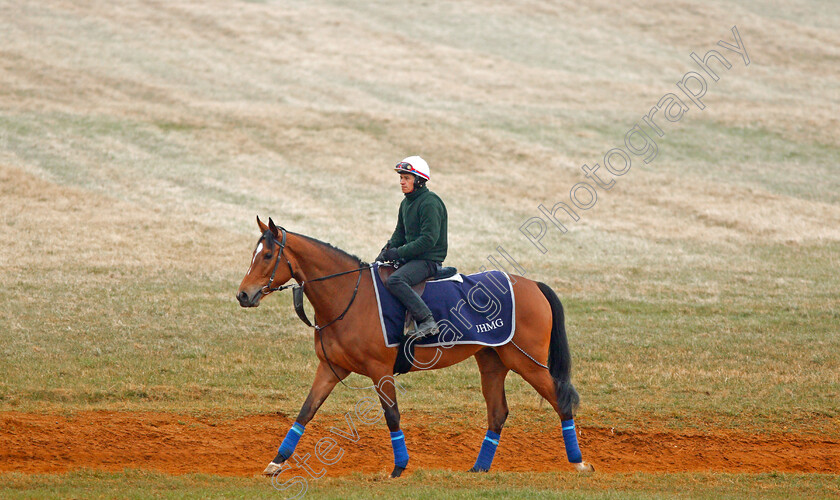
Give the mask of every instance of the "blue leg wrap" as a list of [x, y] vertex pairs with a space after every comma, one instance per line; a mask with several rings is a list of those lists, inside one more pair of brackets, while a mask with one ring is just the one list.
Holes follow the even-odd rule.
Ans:
[[287, 459], [292, 456], [299, 441], [305, 430], [305, 427], [296, 422], [295, 422], [288, 432], [277, 452]]
[[404, 436], [402, 430], [390, 433], [394, 456], [394, 462], [396, 466], [405, 468], [408, 464], [409, 458]]
[[481, 446], [479, 454], [473, 469], [477, 471], [488, 471], [490, 468], [495, 455], [496, 450], [499, 443], [500, 435], [492, 431], [488, 430]]
[[562, 421], [562, 430], [567, 457], [570, 463], [582, 463], [582, 454], [578, 444], [574, 420], [570, 419], [571, 420]]

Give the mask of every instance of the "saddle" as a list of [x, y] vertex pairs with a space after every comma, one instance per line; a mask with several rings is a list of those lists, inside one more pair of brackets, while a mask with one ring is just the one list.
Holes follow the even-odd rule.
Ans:
[[506, 274], [496, 270], [468, 275], [458, 273], [447, 279], [439, 279], [454, 272], [450, 269], [443, 269], [414, 290], [427, 292], [421, 297], [428, 306], [438, 323], [441, 334], [409, 341], [405, 334], [408, 315], [405, 306], [387, 289], [386, 281], [395, 270], [391, 267], [386, 268], [380, 263], [375, 263], [377, 269], [372, 272], [380, 322], [386, 348], [398, 348], [393, 370], [395, 374], [404, 373], [414, 367], [410, 353], [416, 347], [451, 347], [454, 343], [483, 345], [492, 347], [504, 345], [512, 339], [515, 328], [515, 303], [512, 283]]
[[[413, 359], [413, 354], [415, 347], [414, 341], [407, 345], [408, 337], [401, 334], [398, 341], [399, 345], [397, 355], [393, 369], [393, 374], [398, 375], [409, 372], [412, 366], [409, 356]], [[411, 287], [418, 295], [422, 295], [425, 289], [426, 283], [431, 281], [446, 280], [455, 277], [458, 273], [456, 267], [441, 267], [436, 274], [428, 278], [422, 282]], [[383, 264], [378, 267], [379, 277], [382, 283], [386, 283], [388, 279], [397, 269], [393, 265]], [[405, 315], [403, 331], [408, 331], [411, 327], [413, 319], [407, 310]], [[406, 347], [407, 347], [411, 354], [407, 354]]]
[[[425, 288], [426, 283], [430, 281], [444, 280], [449, 279], [458, 274], [456, 267], [441, 267], [435, 275], [428, 278], [419, 284], [412, 286], [412, 288], [418, 295], [422, 295]], [[388, 278], [397, 270], [392, 265], [384, 264], [378, 267], [379, 277], [383, 283], [387, 283]]]

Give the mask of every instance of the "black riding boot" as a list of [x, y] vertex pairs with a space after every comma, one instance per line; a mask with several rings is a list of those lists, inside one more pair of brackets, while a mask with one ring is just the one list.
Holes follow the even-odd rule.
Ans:
[[387, 281], [386, 285], [390, 292], [403, 304], [414, 319], [417, 326], [409, 335], [417, 337], [423, 337], [439, 333], [437, 325], [430, 310], [423, 300], [411, 287], [436, 274], [439, 264], [433, 261], [419, 260], [412, 260], [403, 265], [392, 274]]

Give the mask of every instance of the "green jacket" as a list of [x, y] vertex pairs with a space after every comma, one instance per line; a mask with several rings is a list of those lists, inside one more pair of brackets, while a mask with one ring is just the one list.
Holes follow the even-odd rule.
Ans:
[[388, 243], [389, 247], [396, 248], [400, 258], [407, 260], [422, 259], [441, 262], [446, 258], [448, 246], [447, 239], [447, 212], [443, 201], [434, 193], [424, 186], [406, 195], [400, 206], [398, 220], [396, 228]]

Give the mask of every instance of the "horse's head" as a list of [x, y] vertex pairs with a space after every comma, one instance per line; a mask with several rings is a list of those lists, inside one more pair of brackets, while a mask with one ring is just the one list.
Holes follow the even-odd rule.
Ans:
[[253, 253], [251, 264], [238, 289], [237, 298], [242, 307], [254, 307], [258, 306], [262, 297], [274, 291], [281, 289], [281, 286], [292, 278], [291, 265], [283, 253], [286, 243], [286, 231], [276, 226], [270, 217], [268, 226], [257, 217], [257, 221], [262, 235]]

